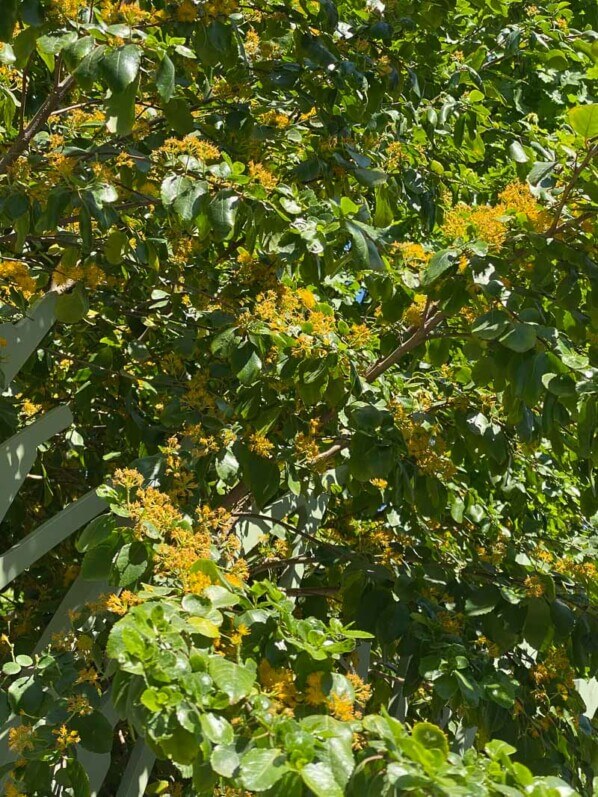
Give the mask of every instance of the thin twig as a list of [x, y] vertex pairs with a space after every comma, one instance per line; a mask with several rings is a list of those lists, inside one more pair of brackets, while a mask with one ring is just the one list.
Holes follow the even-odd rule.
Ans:
[[560, 217], [563, 211], [571, 193], [577, 182], [581, 174], [598, 152], [598, 144], [591, 146], [583, 159], [574, 169], [571, 178], [564, 189], [556, 209], [552, 223], [544, 235], [547, 237], [552, 237], [559, 226]]

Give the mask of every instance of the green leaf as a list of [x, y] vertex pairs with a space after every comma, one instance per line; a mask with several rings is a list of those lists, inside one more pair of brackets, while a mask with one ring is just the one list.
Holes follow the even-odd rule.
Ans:
[[136, 79], [139, 72], [141, 60], [141, 48], [136, 45], [130, 44], [118, 48], [104, 55], [100, 67], [108, 85], [113, 94], [120, 94], [126, 90]]
[[278, 748], [271, 749], [252, 749], [241, 758], [240, 777], [242, 785], [250, 791], [261, 792], [270, 788], [283, 776], [288, 769], [285, 762], [285, 758], [282, 750]]
[[322, 762], [308, 764], [302, 768], [300, 773], [303, 780], [306, 785], [313, 793], [317, 797], [343, 797], [345, 791], [337, 782], [330, 766]]
[[245, 667], [234, 663], [220, 657], [211, 657], [209, 661], [208, 671], [219, 689], [228, 695], [230, 704], [236, 703], [249, 695], [255, 683], [255, 677], [254, 673]]
[[491, 340], [499, 337], [511, 325], [507, 314], [499, 310], [492, 310], [479, 318], [472, 324], [472, 332], [478, 337], [485, 340]]
[[71, 290], [58, 296], [55, 305], [55, 316], [57, 321], [66, 324], [75, 324], [82, 320], [87, 314], [89, 310], [89, 303], [86, 291], [79, 282]]
[[516, 322], [512, 324], [508, 332], [500, 338], [500, 343], [510, 350], [517, 352], [522, 353], [534, 348], [537, 338], [536, 330], [533, 326]]
[[522, 146], [518, 141], [513, 141], [509, 147], [509, 154], [512, 160], [519, 163], [526, 163], [529, 159]]
[[72, 791], [73, 797], [90, 797], [91, 793], [89, 779], [86, 770], [80, 761], [74, 759], [67, 762], [66, 771]]
[[531, 598], [529, 601], [523, 633], [525, 639], [535, 650], [540, 650], [551, 633], [552, 629], [552, 625], [549, 605], [544, 598]]
[[76, 543], [76, 547], [79, 552], [85, 552], [90, 549], [96, 547], [107, 540], [117, 527], [117, 522], [113, 515], [109, 514], [105, 514], [98, 517], [91, 521], [84, 530]]
[[445, 760], [448, 756], [449, 750], [448, 741], [445, 733], [437, 726], [428, 722], [418, 722], [413, 726], [412, 733], [412, 737], [424, 747], [427, 749], [434, 749], [440, 751]]
[[149, 564], [147, 551], [145, 545], [139, 541], [133, 541], [135, 542], [125, 545], [116, 556], [113, 563], [113, 583], [120, 587], [124, 587], [129, 585], [141, 578], [146, 571]]
[[129, 135], [133, 127], [135, 120], [135, 103], [139, 84], [139, 80], [134, 80], [124, 91], [117, 93], [112, 93], [106, 102], [107, 128], [109, 132], [115, 133], [119, 136], [124, 136]]
[[175, 68], [169, 56], [165, 53], [159, 65], [156, 76], [156, 87], [159, 94], [163, 101], [167, 102], [171, 99], [174, 92], [175, 84]]
[[255, 348], [252, 344], [248, 343], [235, 350], [231, 358], [231, 365], [234, 373], [239, 380], [244, 385], [251, 385], [259, 378], [262, 367], [262, 362]]
[[210, 763], [214, 771], [223, 777], [232, 778], [240, 763], [240, 757], [233, 746], [226, 746], [218, 745], [213, 749], [210, 759]]
[[280, 471], [276, 462], [257, 455], [249, 450], [244, 446], [239, 446], [236, 453], [242, 467], [243, 479], [249, 487], [259, 508], [264, 507], [277, 491], [280, 485]]
[[103, 580], [109, 577], [112, 567], [112, 563], [118, 544], [117, 539], [101, 544], [86, 552], [81, 565], [81, 576], [87, 580]]
[[17, 9], [18, 5], [17, 0], [4, 0], [2, 6], [2, 10], [0, 14], [0, 42], [11, 42], [17, 19]]
[[225, 239], [233, 229], [235, 222], [237, 207], [239, 202], [239, 198], [232, 190], [224, 190], [218, 192], [208, 207], [208, 216], [211, 222], [215, 235], [221, 240]]
[[235, 737], [233, 728], [229, 722], [224, 717], [211, 713], [201, 714], [200, 722], [204, 734], [209, 740], [215, 744], [226, 745], [231, 745]]
[[385, 172], [378, 170], [363, 168], [356, 168], [353, 173], [354, 173], [355, 177], [359, 183], [369, 188], [379, 186], [386, 182], [388, 178], [387, 174]]
[[108, 753], [112, 750], [113, 736], [112, 727], [104, 715], [98, 711], [94, 711], [92, 714], [74, 717], [70, 722], [70, 727], [74, 730], [78, 732], [81, 738], [80, 745], [91, 752], [101, 754]]
[[569, 122], [572, 128], [580, 135], [587, 140], [598, 136], [598, 102], [593, 104], [583, 105], [572, 108], [568, 114]]
[[218, 625], [206, 618], [193, 616], [195, 617], [189, 617], [188, 622], [195, 632], [212, 639], [218, 638], [220, 635], [220, 631]]
[[451, 249], [446, 249], [438, 252], [433, 255], [426, 270], [423, 275], [421, 282], [423, 287], [430, 287], [444, 275], [454, 264], [456, 251]]
[[494, 609], [500, 599], [500, 592], [495, 586], [490, 585], [480, 588], [472, 593], [467, 599], [465, 609], [466, 614], [470, 616], [476, 616], [486, 614]]

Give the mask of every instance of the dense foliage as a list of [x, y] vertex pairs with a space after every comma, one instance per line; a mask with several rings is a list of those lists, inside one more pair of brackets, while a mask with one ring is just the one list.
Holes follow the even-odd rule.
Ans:
[[[533, 4], [516, 0], [264, 0], [6, 0], [0, 18], [0, 320], [18, 320], [43, 293], [56, 292], [56, 325], [0, 402], [1, 439], [63, 401], [70, 403], [76, 423], [61, 440], [47, 444], [1, 527], [8, 546], [91, 487], [100, 486], [110, 510], [15, 581], [0, 600], [5, 625], [3, 715], [21, 715], [8, 736], [16, 760], [2, 769], [7, 795], [89, 794], [77, 748], [112, 752], [115, 763], [106, 794], [116, 794], [121, 762], [139, 735], [159, 757], [151, 794], [383, 795], [590, 794], [598, 766], [595, 726], [575, 684], [598, 673], [597, 554], [598, 265], [596, 261], [598, 116], [591, 89], [598, 75], [598, 8], [593, 0]], [[76, 575], [110, 583], [100, 600], [80, 606], [43, 655], [32, 656], [39, 635]], [[109, 692], [122, 723], [116, 735], [100, 710]]]

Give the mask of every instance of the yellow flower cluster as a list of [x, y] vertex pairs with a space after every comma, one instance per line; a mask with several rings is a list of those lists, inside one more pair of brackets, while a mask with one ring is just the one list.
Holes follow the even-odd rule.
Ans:
[[220, 16], [229, 16], [237, 11], [238, 5], [239, 5], [238, 0], [209, 0], [204, 6], [204, 12], [208, 17], [213, 18]]
[[15, 69], [9, 66], [4, 65], [0, 65], [0, 82], [6, 84], [10, 85], [14, 85], [20, 78], [20, 73]]
[[90, 111], [86, 111], [82, 108], [76, 108], [67, 114], [54, 114], [50, 117], [51, 121], [59, 121], [66, 126], [69, 130], [74, 131], [86, 126], [103, 126], [106, 120], [105, 114], [100, 108]]
[[256, 58], [259, 54], [260, 48], [260, 39], [259, 35], [254, 28], [250, 28], [247, 33], [245, 38], [244, 45], [245, 52], [248, 57], [252, 59]]
[[571, 665], [565, 648], [558, 648], [552, 647], [545, 656], [542, 662], [534, 665], [530, 672], [532, 679], [539, 685], [544, 685], [551, 681], [558, 681], [569, 689], [574, 689], [574, 671]]
[[133, 606], [140, 604], [141, 600], [135, 594], [128, 590], [124, 590], [120, 595], [114, 594], [109, 595], [106, 599], [105, 604], [106, 609], [110, 612], [123, 617], [129, 610]]
[[140, 540], [146, 537], [145, 523], [149, 523], [163, 535], [173, 531], [176, 526], [182, 519], [181, 513], [171, 503], [169, 496], [153, 487], [138, 488], [136, 501], [128, 504], [128, 508], [132, 518], [135, 522], [134, 529], [136, 535]]
[[273, 108], [259, 117], [261, 123], [268, 126], [275, 127], [282, 130], [288, 128], [291, 123], [290, 117], [285, 114], [274, 109]]
[[403, 321], [408, 327], [419, 326], [422, 324], [427, 303], [427, 297], [422, 294], [415, 294], [412, 304], [406, 309], [403, 315]]
[[386, 167], [388, 171], [395, 171], [399, 168], [404, 155], [402, 143], [398, 141], [393, 141], [388, 146], [386, 150]]
[[268, 191], [272, 190], [278, 185], [278, 178], [266, 167], [263, 164], [250, 161], [249, 166], [249, 175], [252, 180], [260, 184]]
[[184, 580], [184, 588], [186, 592], [198, 595], [202, 594], [206, 588], [212, 585], [212, 579], [206, 574], [200, 571], [186, 574]]
[[239, 283], [248, 286], [258, 286], [263, 290], [269, 290], [273, 289], [277, 286], [278, 282], [275, 268], [273, 263], [265, 262], [257, 256], [250, 253], [244, 249], [240, 249], [236, 259], [240, 267], [234, 274], [235, 283]]
[[541, 208], [531, 193], [528, 186], [521, 182], [514, 182], [507, 185], [499, 195], [500, 202], [506, 213], [512, 213], [523, 214], [533, 223], [538, 220], [542, 212]]
[[447, 238], [468, 240], [475, 238], [483, 239], [491, 248], [498, 250], [504, 243], [507, 233], [507, 218], [509, 214], [522, 214], [535, 226], [540, 225], [545, 217], [526, 184], [519, 182], [514, 182], [507, 185], [499, 195], [499, 201], [495, 206], [485, 205], [472, 206], [462, 203], [454, 207], [446, 214], [442, 229]]
[[94, 712], [86, 696], [82, 694], [78, 694], [67, 699], [67, 712], [81, 716], [87, 716]]
[[294, 448], [299, 458], [309, 461], [314, 459], [319, 453], [319, 446], [316, 439], [310, 434], [301, 432], [296, 435], [294, 442]]
[[182, 139], [172, 138], [167, 139], [159, 150], [172, 155], [185, 155], [193, 157], [205, 162], [212, 162], [221, 159], [221, 152], [217, 147], [209, 142], [199, 138], [195, 135], [189, 134]]
[[70, 285], [77, 282], [81, 282], [91, 289], [97, 288], [101, 283], [105, 282], [105, 276], [103, 271], [96, 263], [92, 262], [84, 264], [80, 262], [73, 263], [67, 262], [61, 262], [52, 274], [52, 284], [54, 288], [60, 288], [66, 285]]
[[[310, 290], [300, 289], [295, 292], [285, 286], [280, 285], [277, 290], [271, 290], [261, 293], [257, 297], [253, 313], [243, 313], [239, 320], [240, 326], [250, 326], [253, 320], [258, 320], [266, 323], [273, 332], [283, 332], [296, 338], [296, 345], [303, 350], [310, 350], [315, 336], [322, 338], [327, 342], [336, 325], [334, 317], [316, 309], [317, 299]], [[309, 334], [297, 335], [297, 328], [307, 323], [309, 324]]]
[[[166, 18], [166, 13], [162, 10], [146, 10], [141, 8], [138, 1], [124, 3], [119, 0], [102, 0], [99, 6], [103, 19], [109, 23], [114, 23], [119, 21], [123, 21], [130, 25], [149, 24], [157, 24]], [[70, 0], [70, 2], [75, 2], [78, 0]], [[88, 0], [84, 0], [86, 6]]]
[[18, 754], [22, 754], [34, 748], [35, 732], [34, 727], [23, 722], [23, 724], [10, 728], [8, 734], [8, 743], [9, 749]]
[[554, 568], [557, 572], [570, 576], [573, 580], [578, 581], [583, 583], [594, 582], [598, 580], [598, 568], [595, 562], [576, 562], [566, 557], [562, 557], [555, 563]]
[[211, 541], [209, 537], [202, 533], [196, 533], [179, 528], [171, 543], [166, 543], [159, 545], [156, 552], [157, 556], [156, 573], [165, 577], [178, 577], [185, 587], [187, 583], [190, 569], [198, 559], [208, 558], [210, 554]]
[[254, 432], [249, 439], [249, 447], [251, 451], [264, 458], [269, 458], [275, 448], [274, 444], [264, 435], [258, 432]]
[[83, 684], [88, 683], [92, 685], [96, 685], [99, 679], [99, 675], [93, 666], [86, 668], [81, 670], [78, 677], [76, 681], [77, 684]]
[[60, 751], [65, 752], [69, 746], [78, 744], [81, 740], [77, 731], [68, 729], [66, 725], [62, 725], [59, 729], [55, 729], [51, 732], [57, 737], [56, 742], [56, 746]]
[[0, 276], [3, 284], [0, 290], [0, 294], [8, 298], [10, 288], [16, 289], [23, 295], [25, 299], [29, 299], [34, 293], [36, 289], [36, 282], [30, 274], [28, 266], [22, 261], [10, 259], [5, 259], [0, 262]]
[[497, 658], [500, 654], [500, 646], [490, 640], [486, 636], [482, 635], [475, 640], [475, 644], [486, 648], [489, 655], [493, 658]]
[[353, 702], [348, 695], [340, 695], [333, 691], [326, 699], [326, 705], [331, 714], [338, 720], [347, 722], [356, 718]]
[[371, 485], [380, 490], [385, 490], [388, 485], [387, 480], [382, 478], [373, 478], [368, 481]]
[[352, 324], [345, 338], [349, 346], [355, 349], [363, 349], [372, 345], [376, 340], [376, 336], [365, 323], [360, 324]]
[[24, 399], [21, 405], [20, 410], [21, 415], [25, 417], [25, 418], [29, 418], [39, 413], [42, 409], [42, 405], [34, 403], [28, 399]]
[[175, 239], [172, 242], [172, 254], [171, 259], [173, 263], [179, 266], [185, 266], [192, 263], [196, 254], [201, 248], [201, 242], [196, 238], [188, 236]]
[[503, 218], [505, 210], [502, 206], [493, 207], [489, 205], [471, 206], [464, 203], [460, 203], [446, 214], [442, 229], [447, 238], [468, 240], [472, 238], [480, 238], [493, 248], [500, 249], [504, 242], [507, 232], [506, 224]]
[[442, 629], [447, 634], [459, 636], [461, 634], [464, 626], [464, 618], [463, 614], [458, 612], [454, 613], [444, 610], [437, 613], [436, 618]]
[[294, 681], [294, 673], [289, 668], [273, 668], [265, 658], [260, 663], [258, 670], [260, 682], [264, 689], [268, 692], [278, 701], [291, 709], [297, 704], [298, 694]]
[[114, 484], [130, 489], [140, 487], [143, 485], [144, 479], [141, 473], [135, 469], [129, 468], [117, 469], [113, 475], [113, 480]]
[[192, 22], [196, 20], [198, 15], [198, 9], [191, 0], [183, 0], [178, 6], [176, 10], [176, 17], [179, 22]]
[[51, 0], [47, 12], [50, 19], [58, 17], [64, 20], [73, 20], [77, 18], [81, 10], [87, 6], [87, 0]]
[[250, 630], [245, 624], [241, 623], [237, 627], [233, 632], [230, 637], [230, 641], [232, 645], [239, 646], [242, 642], [243, 638], [250, 634]]
[[202, 458], [219, 450], [220, 444], [216, 437], [212, 435], [206, 434], [201, 424], [196, 424], [185, 428], [185, 434], [191, 439], [192, 445], [192, 455], [198, 458]]
[[216, 405], [213, 391], [209, 388], [209, 375], [201, 370], [195, 374], [188, 383], [186, 393], [183, 399], [183, 403], [193, 409], [203, 412], [209, 411], [214, 409]]
[[476, 547], [476, 552], [481, 560], [496, 566], [500, 564], [504, 558], [507, 552], [507, 548], [505, 544], [500, 542], [495, 542], [490, 550], [483, 546]]
[[422, 245], [418, 243], [408, 242], [396, 242], [391, 245], [390, 249], [391, 255], [400, 255], [403, 260], [409, 265], [419, 268], [428, 263], [432, 255], [424, 249]]
[[530, 597], [534, 597], [538, 598], [544, 596], [545, 587], [543, 582], [538, 575], [530, 575], [525, 578], [523, 584], [526, 594]]
[[420, 470], [427, 474], [448, 480], [455, 474], [456, 468], [447, 455], [446, 445], [439, 433], [428, 430], [413, 421], [403, 405], [398, 401], [391, 401], [390, 405], [395, 421], [403, 436], [409, 453], [415, 459]]
[[372, 693], [372, 689], [370, 685], [365, 683], [361, 677], [355, 673], [350, 673], [346, 675], [347, 679], [351, 684], [354, 690], [356, 702], [362, 705], [365, 705], [371, 697]]

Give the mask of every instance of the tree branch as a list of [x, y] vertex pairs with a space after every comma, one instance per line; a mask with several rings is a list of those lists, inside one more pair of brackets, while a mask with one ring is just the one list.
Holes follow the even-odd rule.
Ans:
[[71, 75], [61, 83], [57, 83], [52, 91], [40, 107], [28, 125], [19, 134], [8, 151], [0, 161], [0, 174], [6, 173], [9, 168], [28, 147], [31, 141], [46, 123], [49, 117], [75, 83], [75, 78]]
[[563, 211], [571, 193], [577, 182], [581, 174], [584, 170], [598, 153], [598, 143], [590, 147], [584, 158], [575, 168], [571, 178], [564, 189], [556, 209], [552, 223], [544, 235], [551, 238], [557, 230], [559, 226], [560, 217]]

